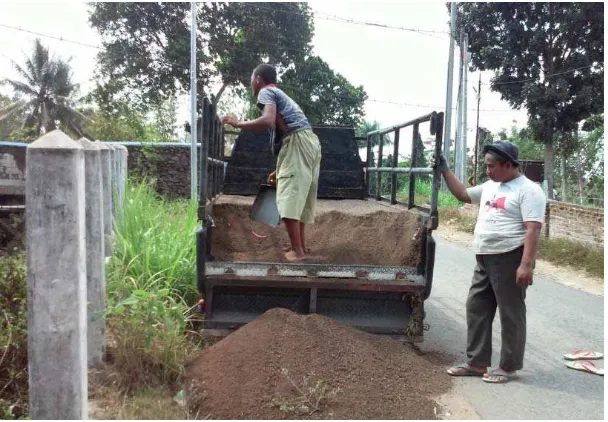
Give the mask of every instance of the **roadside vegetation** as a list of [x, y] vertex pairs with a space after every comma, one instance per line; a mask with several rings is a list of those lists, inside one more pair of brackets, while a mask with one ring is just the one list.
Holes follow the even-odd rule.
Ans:
[[[100, 369], [90, 371], [89, 381], [93, 418], [141, 419], [147, 416], [162, 419], [192, 419], [181, 401], [172, 398], [181, 390], [185, 361], [205, 345], [195, 328], [201, 317], [196, 306], [199, 297], [196, 289], [195, 266], [195, 230], [197, 226], [196, 204], [186, 201], [167, 201], [157, 196], [153, 188], [145, 183], [127, 185], [124, 206], [117, 216], [114, 253], [106, 268], [107, 290], [107, 365]], [[27, 274], [25, 252], [17, 249], [0, 256], [0, 336], [0, 418], [5, 419], [28, 418], [27, 325]]]
[[[186, 200], [167, 201], [159, 197], [151, 186], [144, 182], [137, 184], [129, 183], [126, 188], [124, 204], [117, 217], [113, 256], [107, 267], [107, 343], [108, 365], [93, 378], [93, 397], [101, 403], [113, 401], [117, 392], [123, 395], [123, 404], [119, 409], [103, 408], [114, 413], [101, 415], [132, 419], [146, 414], [181, 419], [190, 418], [185, 407], [176, 413], [176, 401], [170, 398], [181, 390], [185, 361], [202, 348], [205, 343], [195, 328], [202, 317], [197, 311], [198, 293], [196, 289], [195, 232], [197, 227], [196, 204]], [[142, 413], [142, 408], [150, 411]]]
[[[543, 236], [541, 239], [541, 243], [539, 251], [539, 258], [558, 266], [568, 266], [578, 270], [583, 270], [590, 276], [600, 278], [603, 283], [604, 271], [604, 253], [602, 249], [581, 242], [560, 238], [547, 238]], [[439, 210], [440, 221], [440, 225], [447, 224], [451, 225], [463, 232], [472, 234], [474, 230], [476, 220], [475, 216], [468, 214], [457, 208], [444, 207]]]

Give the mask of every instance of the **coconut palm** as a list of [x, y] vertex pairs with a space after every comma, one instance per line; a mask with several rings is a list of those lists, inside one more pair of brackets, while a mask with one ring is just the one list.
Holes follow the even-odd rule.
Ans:
[[[361, 137], [365, 137], [369, 133], [381, 129], [379, 122], [375, 121], [372, 122], [367, 120], [363, 120], [356, 128], [356, 136]], [[380, 142], [380, 138], [376, 136], [371, 138], [371, 143], [372, 147], [378, 146]], [[387, 133], [383, 137], [383, 145], [388, 145], [393, 144]], [[366, 141], [361, 140], [357, 143], [359, 147], [362, 148], [366, 146]]]
[[12, 80], [8, 79], [0, 80], [0, 84], [7, 85], [11, 87], [19, 99], [0, 110], [0, 122], [16, 115], [22, 115], [22, 128], [33, 128], [37, 135], [56, 129], [61, 125], [65, 129], [72, 131], [79, 136], [83, 135], [80, 124], [85, 117], [74, 109], [74, 102], [72, 98], [78, 89], [78, 85], [72, 82], [71, 68], [68, 62], [55, 58], [49, 54], [49, 50], [42, 45], [39, 39], [36, 39], [31, 57], [26, 57], [24, 66], [13, 63], [22, 80]]

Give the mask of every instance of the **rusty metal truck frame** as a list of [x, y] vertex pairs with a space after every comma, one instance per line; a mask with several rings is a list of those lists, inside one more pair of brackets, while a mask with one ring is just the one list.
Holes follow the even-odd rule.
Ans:
[[[442, 145], [443, 113], [434, 112], [405, 123], [369, 133], [366, 138], [367, 156], [365, 178], [368, 194], [371, 173], [377, 173], [374, 196], [376, 200], [403, 205], [420, 216], [423, 222], [423, 231], [418, 233], [424, 243], [422, 263], [418, 267], [396, 266], [306, 264], [243, 262], [222, 262], [214, 260], [211, 246], [213, 233], [213, 204], [221, 193], [225, 167], [223, 127], [213, 105], [204, 100], [201, 130], [201, 149], [198, 217], [202, 224], [197, 233], [197, 288], [205, 300], [205, 329], [228, 330], [240, 327], [273, 307], [283, 307], [302, 314], [317, 313], [334, 318], [341, 322], [374, 333], [383, 334], [406, 335], [413, 341], [421, 341], [423, 332], [423, 303], [431, 294], [435, 249], [432, 232], [438, 225], [437, 203], [440, 175], [437, 169], [417, 167], [417, 142], [420, 125], [429, 122], [431, 134], [435, 136], [434, 153], [440, 154]], [[413, 126], [412, 161], [410, 168], [397, 168], [400, 129]], [[429, 208], [414, 204], [415, 175], [432, 175], [433, 188]], [[397, 173], [410, 174], [408, 202], [399, 202], [396, 196]], [[384, 135], [394, 132], [392, 167], [381, 167]], [[381, 196], [381, 178], [384, 173], [389, 173], [392, 180], [390, 198]], [[379, 155], [376, 166], [372, 167], [372, 138], [379, 138]]]

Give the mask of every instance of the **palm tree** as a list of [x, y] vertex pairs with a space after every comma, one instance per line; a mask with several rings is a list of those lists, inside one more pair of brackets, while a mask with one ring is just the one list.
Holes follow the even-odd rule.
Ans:
[[[379, 122], [375, 121], [372, 122], [367, 120], [363, 120], [356, 128], [356, 137], [366, 137], [367, 133], [375, 131], [381, 129]], [[393, 144], [387, 133], [383, 137], [383, 145], [388, 145]], [[379, 145], [380, 138], [376, 136], [371, 139], [372, 148]], [[366, 147], [366, 141], [360, 140], [357, 145], [361, 148]]]
[[52, 130], [57, 129], [60, 125], [79, 136], [83, 136], [80, 124], [86, 117], [74, 109], [74, 101], [71, 97], [78, 91], [78, 85], [72, 82], [71, 68], [68, 62], [50, 56], [49, 50], [42, 45], [39, 39], [36, 39], [31, 57], [26, 57], [24, 67], [12, 62], [23, 80], [12, 80], [8, 79], [0, 80], [0, 84], [9, 85], [17, 95], [18, 99], [0, 110], [0, 123], [11, 116], [22, 115], [21, 129], [26, 128], [33, 128], [37, 136]]

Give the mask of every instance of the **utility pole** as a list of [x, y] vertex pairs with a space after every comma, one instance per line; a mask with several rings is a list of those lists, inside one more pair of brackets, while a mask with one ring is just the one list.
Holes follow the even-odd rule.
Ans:
[[480, 92], [481, 86], [481, 72], [479, 72], [479, 75], [477, 91], [477, 112], [476, 133], [475, 140], [474, 155], [475, 153], [474, 160], [474, 186], [477, 182], [478, 159], [479, 151], [478, 152], [479, 144], [479, 114], [480, 110], [481, 90]]
[[191, 138], [191, 200], [197, 200], [198, 192], [197, 186], [198, 182], [197, 163], [197, 155], [198, 151], [197, 144], [197, 79], [196, 52], [197, 26], [197, 19], [196, 12], [197, 8], [195, 2], [191, 2], [191, 58], [190, 81], [191, 111], [191, 126], [190, 130]]
[[462, 133], [461, 148], [460, 152], [461, 156], [460, 163], [461, 161], [461, 182], [467, 187], [467, 118], [468, 104], [467, 99], [468, 97], [467, 93], [468, 89], [468, 63], [469, 59], [468, 54], [468, 35], [465, 33], [463, 37], [462, 59], [463, 65], [463, 87], [462, 91], [463, 95], [462, 102], [463, 102], [462, 111]]
[[[443, 154], [449, 162], [451, 134], [452, 106], [453, 84], [454, 51], [454, 42], [456, 35], [457, 13], [457, 7], [458, 3], [452, 2], [450, 6], [450, 14], [451, 18], [450, 23], [450, 39], [448, 65], [447, 85], [446, 92], [446, 104], [444, 124], [443, 143]], [[442, 177], [442, 190], [447, 191], [447, 186], [444, 179]]]
[[462, 90], [463, 86], [463, 44], [463, 36], [462, 31], [460, 31], [459, 42], [459, 78], [457, 106], [457, 110], [456, 125], [457, 123], [454, 156], [454, 173], [458, 179], [462, 182], [461, 175], [461, 155], [462, 131], [463, 101], [463, 94]]

